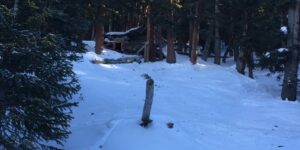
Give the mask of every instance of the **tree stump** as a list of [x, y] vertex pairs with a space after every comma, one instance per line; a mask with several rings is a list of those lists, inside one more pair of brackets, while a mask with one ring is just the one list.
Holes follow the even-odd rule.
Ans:
[[150, 119], [150, 114], [153, 101], [154, 89], [154, 81], [152, 79], [148, 79], [146, 85], [146, 96], [143, 112], [142, 117], [141, 121], [142, 120], [141, 126], [145, 127], [150, 123], [153, 121]]

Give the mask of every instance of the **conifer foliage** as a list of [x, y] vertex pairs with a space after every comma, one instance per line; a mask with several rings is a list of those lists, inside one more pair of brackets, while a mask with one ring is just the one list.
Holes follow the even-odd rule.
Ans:
[[[80, 87], [75, 74], [72, 69], [72, 62], [80, 59], [77, 52], [83, 52], [83, 46], [78, 38], [79, 31], [84, 31], [84, 27], [79, 25], [77, 30], [75, 27], [76, 17], [81, 18], [75, 15], [71, 16], [68, 5], [63, 5], [66, 7], [54, 7], [63, 1], [50, 1], [45, 2], [39, 0], [13, 1], [0, 1], [0, 104], [0, 149], [56, 149], [56, 147], [48, 144], [50, 142], [60, 144], [67, 138], [70, 132], [68, 131], [69, 123], [72, 118], [71, 113], [71, 108], [77, 105], [76, 101], [71, 101], [73, 95], [79, 91]], [[67, 32], [70, 23], [73, 23], [72, 29], [77, 32]]]

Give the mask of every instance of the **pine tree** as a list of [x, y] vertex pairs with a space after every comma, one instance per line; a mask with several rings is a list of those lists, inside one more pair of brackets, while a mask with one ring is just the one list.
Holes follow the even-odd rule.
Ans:
[[[70, 23], [76, 23], [80, 17], [80, 15], [71, 14], [74, 10], [71, 5], [62, 5], [72, 1], [51, 1], [30, 0], [26, 1], [16, 1], [18, 5], [5, 1], [0, 3], [0, 106], [0, 149], [56, 149], [57, 147], [49, 145], [48, 142], [55, 142], [61, 145], [71, 132], [68, 129], [72, 116], [71, 108], [77, 105], [76, 101], [71, 101], [74, 95], [79, 91], [80, 87], [76, 76], [72, 69], [72, 62], [80, 59], [77, 52], [83, 52], [83, 45], [79, 39], [79, 34], [86, 31], [79, 24], [70, 27]], [[71, 4], [78, 4], [79, 0]], [[18, 11], [11, 11], [12, 9]]]

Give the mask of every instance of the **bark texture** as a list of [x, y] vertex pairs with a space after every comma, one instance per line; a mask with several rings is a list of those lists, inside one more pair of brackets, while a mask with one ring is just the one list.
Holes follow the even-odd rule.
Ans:
[[296, 5], [291, 4], [288, 13], [288, 28], [289, 26], [288, 40], [287, 45], [288, 43], [289, 53], [286, 65], [285, 65], [283, 85], [281, 95], [282, 99], [285, 100], [295, 101], [297, 98], [297, 93], [298, 73], [298, 67], [299, 59], [298, 61], [299, 53], [299, 10], [300, 12], [299, 6], [300, 2], [297, 0]]

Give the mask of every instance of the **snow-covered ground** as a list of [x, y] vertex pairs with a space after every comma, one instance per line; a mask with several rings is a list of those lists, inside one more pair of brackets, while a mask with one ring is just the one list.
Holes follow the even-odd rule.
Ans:
[[[72, 134], [66, 142], [64, 149], [69, 150], [279, 150], [300, 150], [300, 102], [289, 102], [280, 100], [280, 83], [272, 78], [265, 77], [263, 72], [256, 72], [257, 81], [237, 74], [233, 66], [228, 65], [220, 66], [200, 61], [198, 65], [191, 65], [186, 56], [177, 55], [177, 64], [168, 64], [164, 62], [146, 63], [138, 64], [138, 63], [114, 65], [97, 65], [90, 63], [90, 60], [99, 59], [110, 57], [117, 58], [123, 55], [106, 49], [103, 55], [97, 56], [92, 52], [85, 53], [83, 62], [76, 63], [74, 70], [78, 75], [82, 86], [81, 92], [84, 100], [80, 101], [79, 106], [74, 109], [74, 119], [71, 125]], [[146, 79], [143, 77], [146, 73], [155, 80], [154, 100], [151, 115], [153, 122], [148, 128], [144, 128], [139, 125], [144, 103]], [[174, 128], [170, 129], [166, 126], [169, 122], [174, 123]], [[93, 43], [89, 43], [91, 48]]]

